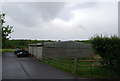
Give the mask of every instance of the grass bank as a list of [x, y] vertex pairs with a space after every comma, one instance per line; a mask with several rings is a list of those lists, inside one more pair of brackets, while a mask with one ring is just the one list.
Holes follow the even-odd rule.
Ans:
[[0, 49], [0, 52], [13, 52], [17, 49]]
[[[48, 64], [52, 66], [62, 70], [69, 73], [82, 77], [95, 78], [118, 78], [118, 75], [108, 67], [102, 66], [101, 67], [101, 63], [98, 61], [78, 61], [77, 64], [77, 70], [75, 73], [75, 66], [74, 59], [67, 59], [69, 58], [65, 59], [57, 59], [49, 58], [45, 58], [43, 61], [43, 62]], [[83, 59], [79, 58], [78, 60], [97, 60], [101, 58], [88, 58], [90, 59], [86, 58], [88, 59]]]

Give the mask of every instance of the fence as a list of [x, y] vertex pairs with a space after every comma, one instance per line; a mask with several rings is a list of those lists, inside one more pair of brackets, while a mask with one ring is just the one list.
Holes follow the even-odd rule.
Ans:
[[88, 71], [92, 72], [93, 69], [95, 69], [95, 67], [99, 67], [103, 65], [101, 65], [101, 60], [89, 59], [81, 59], [77, 57], [61, 58], [58, 59], [57, 57], [57, 59], [52, 57], [45, 57], [45, 56], [41, 59], [43, 59], [43, 61], [57, 67], [65, 70], [69, 72], [71, 72], [75, 74], [80, 73], [78, 72], [83, 72]]

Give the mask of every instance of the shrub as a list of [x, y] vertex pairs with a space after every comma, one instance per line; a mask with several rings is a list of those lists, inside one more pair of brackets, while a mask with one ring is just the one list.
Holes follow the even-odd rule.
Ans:
[[98, 36], [91, 37], [91, 40], [90, 38], [92, 45], [92, 46], [96, 53], [100, 55], [102, 57], [104, 65], [108, 66], [115, 71], [117, 71], [119, 74], [120, 70], [120, 39], [116, 36], [106, 37], [108, 36], [96, 35]]

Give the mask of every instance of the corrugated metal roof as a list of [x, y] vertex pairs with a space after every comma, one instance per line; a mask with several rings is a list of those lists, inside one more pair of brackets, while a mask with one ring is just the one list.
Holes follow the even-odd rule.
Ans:
[[64, 41], [62, 42], [49, 42], [39, 43], [33, 44], [29, 44], [29, 46], [42, 46], [52, 48], [91, 48], [91, 44], [87, 44], [79, 42], [71, 41]]
[[48, 47], [61, 48], [91, 48], [91, 44], [87, 44], [79, 42], [70, 41], [66, 41], [64, 42], [50, 42], [44, 43], [44, 47]]
[[33, 44], [27, 44], [30, 46], [38, 46], [43, 44], [41, 43], [37, 43]]

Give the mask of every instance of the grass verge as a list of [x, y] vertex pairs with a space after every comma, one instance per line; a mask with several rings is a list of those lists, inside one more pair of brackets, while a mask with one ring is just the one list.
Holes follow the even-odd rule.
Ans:
[[0, 49], [0, 52], [13, 52], [17, 49]]
[[[96, 67], [92, 66], [93, 67], [85, 66], [82, 65], [91, 65], [100, 64], [100, 62], [78, 62], [77, 67], [77, 72], [74, 71], [74, 61], [73, 63], [74, 59], [67, 59], [67, 60], [71, 60], [71, 62], [69, 61], [68, 62], [64, 61], [66, 59], [62, 59], [56, 60], [50, 59], [48, 60], [43, 60], [43, 62], [55, 67], [69, 73], [82, 77], [84, 77], [88, 78], [86, 77], [91, 78], [118, 78], [118, 75], [108, 67], [102, 66], [94, 66]], [[92, 60], [96, 58], [91, 58]], [[84, 59], [80, 59], [78, 60], [82, 60]]]

